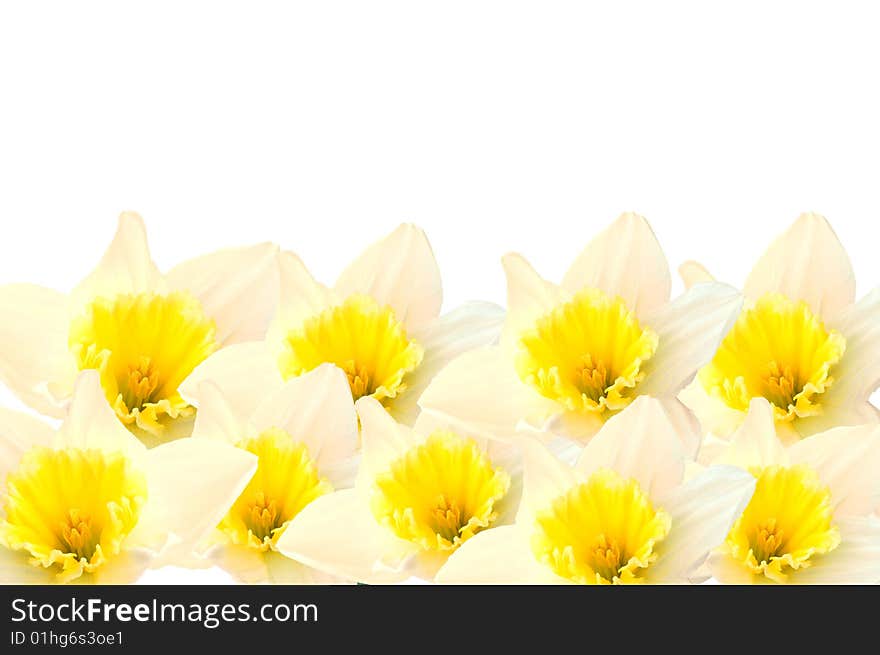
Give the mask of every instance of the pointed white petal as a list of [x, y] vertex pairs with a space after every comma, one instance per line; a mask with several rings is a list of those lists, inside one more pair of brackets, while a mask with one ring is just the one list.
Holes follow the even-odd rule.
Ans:
[[288, 251], [283, 251], [278, 256], [280, 298], [277, 317], [270, 328], [270, 332], [282, 333], [289, 329], [297, 327], [307, 318], [320, 313], [334, 302], [334, 293], [314, 279], [298, 256]]
[[16, 468], [22, 454], [29, 449], [36, 446], [48, 447], [53, 442], [55, 431], [51, 426], [36, 418], [23, 413], [0, 407], [0, 486], [4, 482], [8, 473]]
[[387, 470], [393, 461], [399, 458], [410, 449], [422, 443], [427, 436], [415, 433], [413, 429], [398, 423], [389, 415], [380, 402], [371, 397], [362, 397], [355, 405], [361, 426], [362, 472], [366, 479], [372, 480], [374, 476]]
[[806, 464], [817, 471], [823, 483], [830, 487], [835, 516], [862, 515], [871, 513], [880, 506], [880, 426], [841, 427], [809, 437], [793, 445], [788, 451], [792, 463]]
[[839, 319], [832, 324], [846, 339], [846, 347], [844, 355], [833, 371], [835, 383], [828, 391], [828, 395], [839, 398], [841, 403], [865, 402], [876, 389], [880, 380], [880, 288], [875, 288], [857, 303], [844, 309]]
[[747, 472], [734, 467], [712, 466], [683, 485], [674, 490], [665, 498], [659, 500], [659, 506], [668, 513], [672, 519], [670, 533], [658, 548], [659, 558], [649, 571], [650, 579], [660, 582], [682, 583], [687, 581], [690, 577], [704, 562], [711, 550], [722, 544], [736, 518], [740, 515], [750, 499], [755, 487], [755, 478]]
[[107, 585], [123, 585], [135, 583], [150, 565], [153, 559], [152, 554], [146, 551], [137, 549], [127, 549], [111, 558], [94, 573], [90, 581], [96, 584]]
[[342, 296], [353, 294], [363, 294], [373, 297], [381, 304], [391, 306], [397, 318], [412, 330], [424, 325], [439, 316], [442, 300], [442, 290], [440, 272], [425, 233], [419, 227], [404, 223], [387, 236], [369, 247], [342, 272], [334, 288]]
[[772, 407], [765, 398], [753, 398], [750, 403], [749, 411], [743, 423], [731, 438], [726, 446], [712, 463], [736, 466], [746, 470], [752, 467], [765, 467], [773, 465], [787, 465], [788, 456], [782, 443], [777, 435]]
[[211, 439], [234, 445], [247, 436], [247, 425], [245, 417], [237, 416], [226, 397], [215, 383], [206, 381], [200, 384], [193, 400], [198, 409], [192, 433], [192, 438], [200, 438]]
[[199, 388], [205, 382], [210, 382], [218, 388], [226, 399], [235, 415], [241, 419], [249, 417], [270, 393], [277, 391], [284, 384], [279, 370], [264, 341], [231, 345], [218, 351], [209, 357], [195, 368], [179, 387], [179, 392], [189, 402], [199, 406]]
[[520, 380], [511, 362], [500, 347], [487, 347], [470, 351], [454, 359], [436, 375], [418, 401], [422, 410], [435, 414], [464, 430], [485, 437], [509, 438], [514, 436], [521, 420], [534, 425], [543, 425], [548, 418], [559, 410], [554, 402], [541, 396]]
[[715, 279], [703, 265], [695, 261], [691, 260], [685, 262], [679, 266], [678, 272], [687, 290], [695, 285], [715, 281]]
[[678, 393], [693, 377], [699, 369], [711, 360], [722, 340], [734, 323], [742, 304], [742, 296], [735, 288], [718, 283], [710, 283], [695, 286], [645, 319], [646, 324], [657, 333], [659, 340], [657, 351], [645, 364], [646, 379], [638, 386], [638, 392], [658, 396]]
[[64, 403], [51, 392], [56, 384], [66, 382], [75, 372], [75, 364], [68, 347], [69, 318], [66, 297], [58, 292], [31, 284], [0, 285], [0, 379], [23, 401], [42, 413], [58, 417], [63, 415]]
[[547, 567], [538, 562], [533, 555], [527, 537], [522, 529], [516, 526], [504, 526], [483, 531], [466, 542], [449, 558], [436, 575], [435, 581], [442, 584], [562, 584], [566, 582], [557, 576]]
[[535, 513], [544, 510], [558, 497], [563, 495], [573, 486], [583, 479], [574, 468], [557, 460], [544, 444], [532, 437], [522, 436], [518, 442], [522, 450], [523, 466], [523, 485], [522, 498], [516, 520], [519, 525], [530, 526], [533, 522]]
[[713, 434], [719, 437], [728, 437], [736, 431], [745, 418], [746, 413], [731, 408], [722, 401], [706, 392], [700, 380], [696, 378], [679, 392], [678, 399], [697, 417], [703, 432]]
[[247, 584], [264, 584], [270, 581], [266, 559], [263, 553], [247, 547], [230, 544], [224, 544], [212, 548], [206, 555], [208, 561], [228, 572], [236, 581]]
[[855, 278], [849, 257], [826, 219], [816, 214], [802, 214], [786, 232], [776, 239], [757, 263], [745, 283], [744, 292], [749, 299], [756, 299], [767, 293], [781, 293], [794, 300], [805, 300], [814, 312], [829, 320], [855, 300]]
[[56, 571], [38, 566], [34, 566], [29, 563], [29, 556], [21, 551], [13, 551], [0, 544], [0, 585], [29, 585], [33, 584], [48, 585], [56, 582], [55, 576]]
[[712, 552], [707, 560], [707, 566], [708, 570], [711, 574], [719, 583], [729, 585], [741, 585], [764, 584], [768, 580], [763, 576], [755, 576], [741, 563], [734, 560], [728, 555], [719, 551]]
[[278, 249], [275, 244], [265, 243], [249, 247], [222, 250], [186, 261], [173, 268], [167, 275], [169, 289], [186, 290], [199, 299], [207, 315], [214, 320], [217, 326], [217, 339], [222, 345], [262, 339], [276, 308], [279, 292], [277, 257]]
[[167, 529], [183, 543], [195, 547], [220, 521], [249, 482], [257, 467], [257, 458], [246, 451], [218, 441], [187, 438], [164, 444], [149, 451], [147, 458], [147, 476], [150, 496], [147, 503], [154, 503], [163, 509]]
[[468, 351], [497, 343], [504, 318], [504, 309], [492, 303], [480, 302], [469, 302], [450, 312], [411, 335], [424, 349], [424, 357], [419, 367], [406, 377], [407, 390], [388, 404], [389, 412], [401, 422], [412, 426], [419, 412], [418, 400], [430, 382], [451, 360]]
[[277, 543], [281, 553], [298, 561], [326, 572], [349, 580], [374, 583], [400, 581], [409, 576], [405, 570], [379, 569], [377, 563], [399, 547], [392, 535], [376, 523], [364, 498], [353, 489], [336, 492], [320, 497], [304, 508], [289, 525]]
[[296, 585], [319, 584], [324, 585], [346, 583], [351, 583], [342, 578], [317, 570], [278, 553], [270, 551], [264, 554], [264, 560], [268, 575], [268, 581], [274, 584]]
[[128, 430], [124, 427], [109, 405], [101, 385], [99, 373], [94, 370], [87, 370], [80, 374], [77, 380], [68, 415], [60, 427], [53, 441], [54, 448], [100, 449], [109, 452], [121, 452], [135, 461], [139, 461], [146, 451], [146, 447]]
[[119, 294], [133, 294], [154, 291], [162, 284], [162, 277], [150, 255], [144, 224], [140, 216], [132, 212], [125, 212], [119, 218], [117, 230], [111, 243], [94, 271], [74, 289], [71, 295], [74, 307], [81, 307], [96, 297], [112, 297]]
[[575, 293], [586, 287], [596, 288], [613, 297], [620, 296], [631, 310], [642, 318], [668, 302], [671, 288], [671, 276], [667, 260], [648, 222], [642, 217], [633, 213], [625, 213], [619, 217], [589, 244], [576, 259], [563, 279], [562, 286], [571, 293]]
[[625, 478], [634, 478], [649, 497], [661, 496], [680, 484], [684, 475], [684, 454], [679, 436], [660, 402], [646, 396], [641, 396], [622, 412], [610, 419], [584, 449], [575, 467], [586, 478], [599, 469], [611, 469]]
[[505, 348], [512, 351], [522, 332], [533, 327], [537, 319], [553, 310], [557, 306], [570, 298], [570, 294], [560, 287], [541, 278], [528, 261], [519, 254], [511, 253], [501, 258], [507, 281], [507, 315], [503, 328], [502, 343]]
[[356, 454], [358, 439], [358, 424], [347, 376], [336, 365], [324, 364], [307, 373], [288, 381], [277, 391], [267, 396], [266, 400], [258, 407], [251, 419], [252, 426], [259, 432], [273, 427], [283, 429], [296, 440], [305, 443], [311, 456], [322, 470], [342, 465]]

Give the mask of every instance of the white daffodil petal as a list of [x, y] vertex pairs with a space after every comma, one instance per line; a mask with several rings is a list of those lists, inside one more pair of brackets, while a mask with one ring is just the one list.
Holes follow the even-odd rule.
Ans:
[[344, 579], [313, 568], [289, 558], [279, 553], [268, 551], [264, 556], [269, 581], [275, 584], [297, 585], [316, 584], [328, 584], [351, 583]]
[[247, 584], [264, 584], [270, 581], [267, 563], [265, 554], [249, 547], [230, 544], [223, 544], [211, 548], [205, 555], [210, 562], [229, 573], [236, 581]]
[[817, 471], [823, 483], [830, 487], [835, 516], [862, 515], [872, 513], [880, 504], [880, 426], [841, 427], [809, 437], [791, 446], [788, 451], [792, 464], [805, 464]]
[[566, 581], [558, 577], [547, 567], [538, 562], [533, 555], [526, 536], [521, 528], [516, 526], [503, 526], [481, 532], [462, 545], [447, 561], [440, 569], [435, 578], [436, 583], [445, 584], [565, 584]]
[[719, 583], [729, 585], [741, 585], [766, 584], [769, 580], [763, 576], [758, 576], [754, 575], [740, 562], [736, 561], [726, 553], [716, 550], [710, 554], [707, 560], [707, 567], [708, 571]]
[[502, 345], [512, 353], [522, 332], [533, 327], [537, 319], [553, 310], [557, 306], [570, 298], [570, 294], [560, 287], [543, 279], [525, 258], [515, 253], [510, 253], [501, 258], [507, 282], [507, 314], [502, 333]]
[[287, 527], [277, 544], [280, 552], [300, 562], [348, 580], [366, 582], [391, 582], [406, 579], [408, 572], [388, 570], [377, 571], [377, 565], [392, 542], [390, 534], [376, 523], [364, 498], [354, 488], [333, 493], [318, 498], [304, 508]]
[[767, 293], [780, 293], [791, 299], [806, 301], [814, 313], [828, 321], [855, 300], [855, 277], [848, 255], [826, 219], [816, 214], [802, 214], [786, 232], [776, 239], [757, 263], [744, 284], [744, 293], [750, 299], [756, 299]]
[[216, 441], [188, 438], [161, 445], [149, 451], [147, 459], [147, 474], [150, 496], [148, 502], [158, 504], [164, 511], [169, 531], [178, 537], [183, 544], [191, 544], [193, 548], [217, 525], [244, 489], [257, 468], [257, 458], [247, 451]]
[[386, 237], [370, 246], [342, 272], [334, 288], [343, 297], [353, 294], [363, 294], [372, 297], [382, 305], [390, 305], [398, 319], [410, 330], [414, 330], [428, 323], [439, 315], [442, 302], [442, 290], [440, 272], [426, 236], [420, 228], [410, 224], [403, 224]]
[[522, 450], [523, 466], [523, 485], [522, 498], [516, 520], [518, 524], [528, 526], [532, 524], [535, 513], [545, 509], [557, 498], [563, 495], [573, 486], [583, 479], [574, 468], [558, 461], [541, 442], [532, 437], [522, 436], [518, 442]]
[[199, 386], [193, 400], [199, 408], [196, 417], [191, 436], [195, 438], [201, 438], [218, 440], [225, 443], [235, 444], [245, 437], [247, 428], [245, 421], [234, 412], [226, 397], [214, 382], [203, 382]]
[[468, 352], [453, 360], [436, 375], [418, 401], [422, 410], [438, 415], [461, 429], [485, 437], [512, 438], [516, 433], [518, 424], [523, 420], [532, 425], [543, 425], [547, 418], [559, 410], [554, 402], [541, 396], [520, 380], [510, 361], [500, 347], [485, 347]]
[[134, 294], [158, 290], [163, 278], [150, 255], [144, 224], [140, 216], [132, 212], [125, 212], [119, 218], [117, 230], [111, 243], [94, 271], [73, 290], [71, 297], [74, 307], [79, 308], [97, 297], [111, 297], [124, 293]]
[[791, 581], [798, 584], [880, 584], [880, 519], [874, 516], [855, 517], [851, 516], [835, 521], [842, 537], [840, 545], [829, 553], [817, 556], [811, 566], [795, 572], [791, 577]]
[[22, 454], [33, 446], [49, 446], [53, 441], [55, 432], [53, 428], [42, 421], [30, 415], [0, 407], [0, 485], [5, 480], [8, 473], [16, 468]]
[[586, 479], [598, 469], [611, 469], [623, 477], [635, 479], [643, 491], [651, 497], [662, 496], [681, 483], [684, 475], [685, 460], [680, 438], [659, 400], [641, 395], [624, 411], [608, 420], [596, 436], [586, 445], [575, 467]]
[[679, 266], [678, 271], [686, 289], [689, 289], [695, 285], [715, 281], [715, 279], [703, 265], [698, 262], [690, 260], [685, 262]]
[[829, 390], [829, 395], [841, 398], [841, 403], [865, 402], [876, 389], [880, 380], [880, 288], [876, 288], [855, 304], [846, 308], [833, 325], [846, 339], [846, 349], [844, 355], [834, 370], [835, 383]]
[[75, 375], [74, 359], [68, 349], [69, 318], [66, 297], [58, 292], [31, 284], [0, 285], [0, 378], [24, 402], [45, 414], [58, 417], [63, 416], [64, 404], [52, 394], [53, 386]]
[[288, 251], [283, 251], [278, 256], [280, 298], [277, 317], [268, 331], [277, 333], [277, 337], [282, 337], [285, 330], [297, 327], [308, 317], [318, 314], [333, 303], [334, 295], [332, 291], [315, 280], [298, 256]]
[[339, 368], [331, 364], [323, 364], [308, 373], [288, 381], [277, 391], [269, 395], [251, 417], [251, 424], [259, 432], [272, 428], [280, 428], [307, 446], [310, 455], [320, 467], [331, 466], [354, 456], [357, 450], [358, 425], [347, 377]]
[[703, 432], [712, 434], [722, 437], [727, 437], [737, 430], [745, 418], [746, 413], [732, 408], [725, 404], [721, 399], [711, 395], [706, 391], [699, 379], [695, 378], [678, 393], [678, 399], [697, 417]]
[[498, 343], [504, 318], [504, 309], [492, 303], [480, 302], [469, 302], [441, 317], [411, 336], [424, 348], [425, 355], [420, 365], [406, 377], [407, 388], [404, 393], [389, 401], [388, 410], [400, 422], [412, 425], [419, 414], [418, 401], [427, 386], [434, 378], [451, 360], [468, 351]]
[[393, 462], [412, 448], [422, 443], [428, 435], [417, 434], [414, 430], [397, 422], [389, 415], [380, 402], [371, 397], [362, 397], [355, 405], [361, 426], [362, 474], [370, 481], [374, 476], [387, 470]]
[[624, 300], [628, 308], [642, 318], [667, 302], [671, 292], [671, 276], [667, 260], [648, 222], [642, 217], [633, 213], [625, 213], [593, 239], [575, 260], [563, 279], [562, 286], [572, 294], [588, 287], [599, 289], [612, 297], [619, 296]]
[[747, 470], [752, 467], [762, 468], [773, 465], [784, 465], [788, 463], [788, 456], [777, 435], [772, 406], [765, 398], [753, 398], [745, 419], [728, 443], [711, 463], [722, 464], [740, 467]]
[[699, 369], [710, 361], [724, 337], [733, 325], [742, 305], [742, 296], [735, 288], [718, 283], [698, 284], [644, 320], [659, 337], [657, 352], [642, 366], [647, 376], [638, 386], [638, 393], [659, 396], [678, 393], [693, 377]]
[[27, 553], [20, 551], [14, 551], [0, 545], [0, 585], [47, 585], [55, 582], [56, 570], [31, 565], [29, 561], [30, 557]]
[[100, 449], [108, 452], [121, 452], [136, 462], [146, 453], [146, 447], [128, 430], [122, 424], [108, 403], [100, 381], [100, 374], [94, 370], [87, 370], [80, 374], [77, 380], [68, 415], [56, 433], [53, 443], [54, 447], [61, 448]]
[[108, 585], [121, 585], [132, 584], [138, 580], [149, 566], [153, 558], [151, 553], [137, 549], [128, 549], [118, 554], [101, 566], [93, 575], [86, 579], [95, 584]]
[[239, 417], [249, 417], [265, 399], [267, 395], [276, 391], [284, 384], [277, 366], [264, 342], [249, 342], [229, 346], [218, 351], [209, 357], [195, 368], [179, 387], [180, 394], [189, 402], [199, 406], [199, 388], [205, 382], [213, 383], [219, 389], [230, 405], [235, 415]]
[[222, 345], [263, 339], [270, 320], [274, 315], [279, 295], [277, 257], [278, 248], [274, 244], [266, 243], [248, 247], [223, 250], [183, 262], [167, 273], [168, 287], [173, 290], [186, 290], [198, 298], [208, 316], [213, 319], [217, 327], [217, 339]]
[[740, 515], [750, 499], [755, 487], [755, 478], [747, 472], [735, 467], [712, 466], [673, 491], [665, 498], [658, 499], [659, 506], [670, 515], [672, 527], [669, 534], [657, 548], [659, 558], [649, 571], [649, 575], [655, 582], [680, 583], [687, 582], [711, 551], [723, 542], [736, 518]]

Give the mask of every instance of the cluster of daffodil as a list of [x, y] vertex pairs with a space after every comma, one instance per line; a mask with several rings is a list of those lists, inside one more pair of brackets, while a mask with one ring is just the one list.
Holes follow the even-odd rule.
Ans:
[[141, 218], [126, 213], [98, 267], [67, 295], [25, 283], [0, 287], [0, 378], [22, 401], [48, 418], [0, 409], [0, 583], [133, 582], [150, 566], [222, 567], [244, 582], [394, 583], [414, 576], [443, 583], [693, 583], [713, 577], [723, 583], [874, 583], [880, 581], [880, 415], [868, 400], [880, 381], [880, 289], [855, 302], [855, 280], [848, 257], [824, 217], [804, 214], [770, 246], [740, 290], [716, 281], [696, 262], [680, 267], [687, 291], [672, 300], [670, 267], [645, 219], [623, 214], [588, 244], [558, 285], [543, 279], [520, 254], [503, 257], [508, 308], [474, 301], [441, 316], [441, 276], [424, 232], [405, 224], [363, 252], [330, 288], [315, 280], [298, 257], [271, 244], [219, 251], [181, 264], [163, 275], [151, 259]]

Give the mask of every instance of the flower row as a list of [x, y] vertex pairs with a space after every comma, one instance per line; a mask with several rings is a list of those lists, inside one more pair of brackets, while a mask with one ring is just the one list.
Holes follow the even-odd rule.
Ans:
[[473, 301], [441, 316], [441, 277], [424, 232], [406, 224], [362, 252], [331, 288], [315, 280], [297, 256], [269, 243], [211, 253], [161, 273], [151, 259], [141, 218], [124, 213], [114, 239], [97, 266], [69, 295], [25, 283], [0, 286], [0, 380], [47, 420], [0, 408], [0, 582], [132, 582], [150, 566], [219, 566], [246, 582], [396, 582], [414, 576], [446, 583], [690, 583], [713, 577], [722, 582], [875, 583], [880, 581], [880, 422], [869, 398], [880, 381], [880, 290], [855, 303], [855, 280], [848, 256], [824, 217], [804, 214], [768, 248], [739, 292], [691, 261], [680, 268], [687, 290], [672, 300], [668, 262], [645, 219], [629, 213], [618, 218], [587, 245], [558, 285], [543, 279], [521, 255], [504, 256], [508, 307]]

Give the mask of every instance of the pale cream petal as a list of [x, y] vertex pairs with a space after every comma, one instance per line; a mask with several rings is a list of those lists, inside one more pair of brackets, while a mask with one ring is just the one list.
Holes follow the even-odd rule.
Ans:
[[205, 381], [200, 384], [193, 400], [198, 407], [196, 418], [191, 436], [195, 438], [211, 439], [234, 445], [247, 436], [247, 426], [246, 417], [237, 416], [229, 402], [218, 386], [214, 382]]
[[741, 563], [734, 560], [728, 555], [719, 551], [715, 551], [707, 558], [708, 569], [711, 574], [719, 583], [727, 585], [740, 585], [767, 584], [767, 579], [763, 576], [755, 576]]
[[873, 512], [880, 504], [880, 426], [841, 427], [809, 437], [791, 446], [788, 451], [792, 463], [806, 464], [818, 472], [821, 481], [830, 487], [835, 516], [864, 515]]
[[518, 524], [528, 527], [532, 525], [535, 513], [544, 510], [557, 498], [563, 495], [572, 487], [584, 479], [574, 468], [558, 460], [542, 442], [533, 437], [522, 435], [518, 443], [522, 449], [523, 467], [523, 485], [522, 498], [516, 520]]
[[692, 380], [697, 371], [711, 360], [721, 342], [736, 320], [742, 304], [742, 295], [732, 287], [718, 283], [697, 285], [647, 317], [644, 322], [659, 336], [657, 351], [642, 367], [647, 376], [638, 386], [638, 393], [659, 396], [676, 394]]
[[576, 465], [576, 469], [586, 478], [599, 469], [611, 469], [625, 478], [635, 479], [643, 490], [652, 498], [663, 496], [683, 481], [685, 462], [684, 453], [679, 435], [659, 401], [642, 395], [622, 412], [608, 420], [596, 436], [586, 445]]
[[53, 391], [63, 396], [63, 391], [55, 388], [60, 382], [65, 382], [75, 373], [75, 362], [68, 348], [69, 319], [66, 296], [56, 291], [30, 284], [0, 285], [0, 379], [23, 401], [41, 413], [57, 417], [63, 416], [65, 398], [58, 398]]
[[148, 504], [156, 504], [164, 510], [167, 529], [184, 544], [197, 545], [219, 522], [249, 482], [257, 467], [257, 458], [249, 452], [218, 441], [188, 438], [161, 445], [149, 451], [147, 459], [147, 476], [149, 488]]
[[765, 398], [752, 398], [749, 410], [743, 423], [730, 439], [726, 446], [711, 463], [735, 466], [748, 470], [752, 467], [765, 467], [775, 465], [787, 465], [790, 459], [777, 435], [772, 406]]
[[667, 260], [648, 222], [642, 217], [633, 213], [625, 213], [620, 216], [588, 244], [572, 265], [563, 279], [562, 286], [571, 293], [575, 293], [587, 287], [599, 289], [612, 297], [619, 296], [640, 318], [646, 316], [667, 302], [671, 292], [671, 276]]
[[150, 552], [138, 549], [128, 549], [111, 558], [91, 576], [89, 582], [102, 585], [122, 585], [133, 584], [142, 576], [144, 572], [151, 564], [153, 557]]
[[485, 437], [510, 438], [514, 436], [521, 421], [540, 426], [559, 410], [556, 403], [541, 396], [520, 380], [511, 362], [500, 347], [487, 347], [469, 351], [453, 360], [435, 376], [419, 400], [422, 410], [438, 415], [463, 430]]
[[527, 536], [522, 528], [515, 526], [504, 526], [481, 532], [469, 540], [456, 551], [441, 568], [435, 577], [435, 581], [441, 584], [564, 584], [567, 582], [558, 577], [547, 567], [536, 560], [529, 545]]
[[275, 244], [264, 243], [254, 246], [222, 250], [183, 262], [172, 269], [167, 275], [168, 287], [173, 290], [186, 290], [199, 299], [207, 315], [215, 321], [217, 328], [217, 339], [222, 345], [263, 339], [269, 323], [275, 313], [279, 295], [279, 278], [277, 260], [278, 248]]
[[424, 231], [411, 224], [402, 224], [387, 236], [370, 246], [343, 271], [334, 287], [340, 296], [363, 294], [373, 297], [381, 304], [392, 307], [397, 318], [411, 330], [417, 329], [439, 316], [442, 300], [442, 289], [440, 272], [430, 245]]
[[346, 583], [350, 584], [351, 582], [339, 577], [321, 571], [305, 565], [279, 553], [270, 551], [264, 554], [264, 559], [268, 574], [268, 581], [274, 584], [296, 585], [319, 584], [324, 585]]
[[347, 377], [339, 368], [331, 364], [324, 364], [307, 373], [288, 381], [277, 391], [269, 395], [251, 417], [251, 423], [258, 432], [274, 427], [284, 430], [296, 440], [305, 443], [311, 456], [322, 471], [342, 465], [356, 454], [358, 443], [358, 422]]
[[208, 561], [228, 572], [236, 581], [247, 584], [265, 584], [270, 581], [267, 563], [263, 553], [247, 547], [231, 544], [223, 544], [212, 548], [206, 555]]
[[363, 397], [355, 404], [361, 427], [362, 474], [365, 480], [372, 480], [374, 476], [387, 470], [393, 461], [399, 458], [410, 449], [422, 443], [428, 435], [417, 434], [413, 429], [395, 421], [378, 401], [371, 397]]
[[335, 302], [335, 294], [325, 286], [315, 280], [299, 257], [292, 252], [284, 251], [278, 255], [280, 297], [277, 316], [270, 330], [281, 333], [299, 326], [306, 318], [316, 315]]
[[99, 373], [95, 370], [88, 370], [81, 373], [77, 380], [68, 415], [60, 427], [53, 441], [53, 447], [60, 448], [99, 449], [109, 452], [121, 452], [135, 461], [140, 461], [147, 449], [130, 431], [125, 428], [111, 408], [101, 386]]
[[846, 338], [846, 348], [843, 357], [833, 370], [834, 384], [825, 394], [838, 399], [839, 404], [866, 402], [880, 383], [880, 288], [875, 288], [857, 303], [844, 309], [842, 315], [829, 326], [838, 330]]
[[799, 584], [880, 584], [880, 520], [875, 516], [857, 517], [851, 516], [836, 521], [841, 534], [841, 544], [829, 553], [816, 557], [812, 566], [798, 571], [791, 576], [792, 582]]
[[676, 397], [665, 396], [658, 399], [661, 403], [681, 442], [684, 453], [687, 458], [695, 459], [699, 451], [703, 436], [701, 425], [695, 415]]
[[689, 260], [680, 265], [678, 269], [679, 274], [687, 290], [695, 285], [715, 281], [715, 279], [703, 265], [693, 260]]
[[125, 212], [119, 218], [117, 230], [112, 241], [95, 270], [76, 287], [71, 295], [73, 306], [78, 309], [96, 297], [112, 297], [119, 294], [149, 292], [162, 288], [163, 282], [161, 274], [151, 258], [143, 220], [137, 213]]
[[523, 256], [515, 253], [510, 253], [501, 258], [507, 282], [507, 314], [502, 333], [502, 345], [512, 353], [522, 332], [533, 327], [537, 319], [553, 310], [556, 306], [570, 299], [570, 294], [560, 287], [543, 279]]
[[209, 357], [195, 368], [179, 387], [179, 391], [184, 398], [195, 405], [199, 406], [199, 388], [205, 381], [215, 385], [225, 397], [235, 415], [241, 419], [249, 417], [270, 393], [277, 391], [284, 384], [280, 372], [265, 343], [260, 341], [232, 345], [218, 351]]
[[553, 416], [542, 425], [531, 423], [539, 430], [584, 444], [594, 437], [605, 424], [605, 416], [592, 412], [564, 411]]
[[29, 561], [29, 556], [20, 551], [11, 551], [0, 544], [0, 585], [29, 585], [33, 584], [46, 585], [56, 582], [54, 570], [31, 565]]
[[671, 531], [658, 547], [659, 558], [649, 570], [649, 576], [652, 581], [670, 583], [685, 583], [703, 563], [711, 551], [722, 544], [737, 517], [741, 514], [751, 497], [755, 486], [755, 479], [751, 474], [736, 467], [722, 466], [712, 466], [671, 492], [664, 498], [658, 499], [658, 505], [671, 516]]
[[719, 460], [730, 446], [730, 439], [722, 439], [708, 433], [703, 439], [700, 446], [696, 461], [701, 466], [707, 466], [713, 463], [719, 462]]
[[48, 447], [53, 441], [55, 432], [53, 428], [41, 420], [26, 414], [0, 407], [0, 486], [5, 481], [8, 473], [16, 468], [22, 454], [29, 449], [36, 446]]
[[708, 394], [699, 379], [697, 377], [679, 392], [678, 398], [697, 418], [704, 433], [709, 433], [724, 438], [728, 437], [734, 433], [745, 419], [746, 412], [741, 411], [731, 408], [718, 398]]
[[756, 299], [767, 293], [781, 293], [794, 300], [805, 300], [814, 312], [829, 321], [855, 300], [855, 277], [848, 255], [827, 220], [820, 215], [809, 213], [800, 216], [787, 231], [775, 240], [757, 263], [745, 282], [744, 293], [750, 299]]
[[432, 380], [443, 367], [459, 355], [474, 349], [497, 344], [504, 319], [504, 310], [496, 304], [484, 302], [468, 302], [413, 333], [412, 337], [424, 348], [424, 357], [418, 368], [406, 377], [407, 388], [404, 393], [391, 400], [387, 406], [390, 413], [399, 421], [412, 426], [419, 412], [418, 399]]
[[777, 432], [786, 444], [798, 442], [801, 438], [806, 438], [841, 426], [874, 425], [880, 424], [880, 415], [877, 408], [867, 401], [847, 398], [841, 394], [830, 393], [828, 398], [822, 400], [822, 414], [798, 419], [791, 424], [777, 424]]
[[400, 581], [409, 576], [405, 570], [380, 569], [378, 563], [389, 550], [393, 550], [396, 546], [394, 537], [376, 523], [364, 498], [354, 488], [333, 493], [318, 498], [303, 509], [289, 525], [277, 543], [281, 553], [307, 565], [348, 580], [374, 583]]

